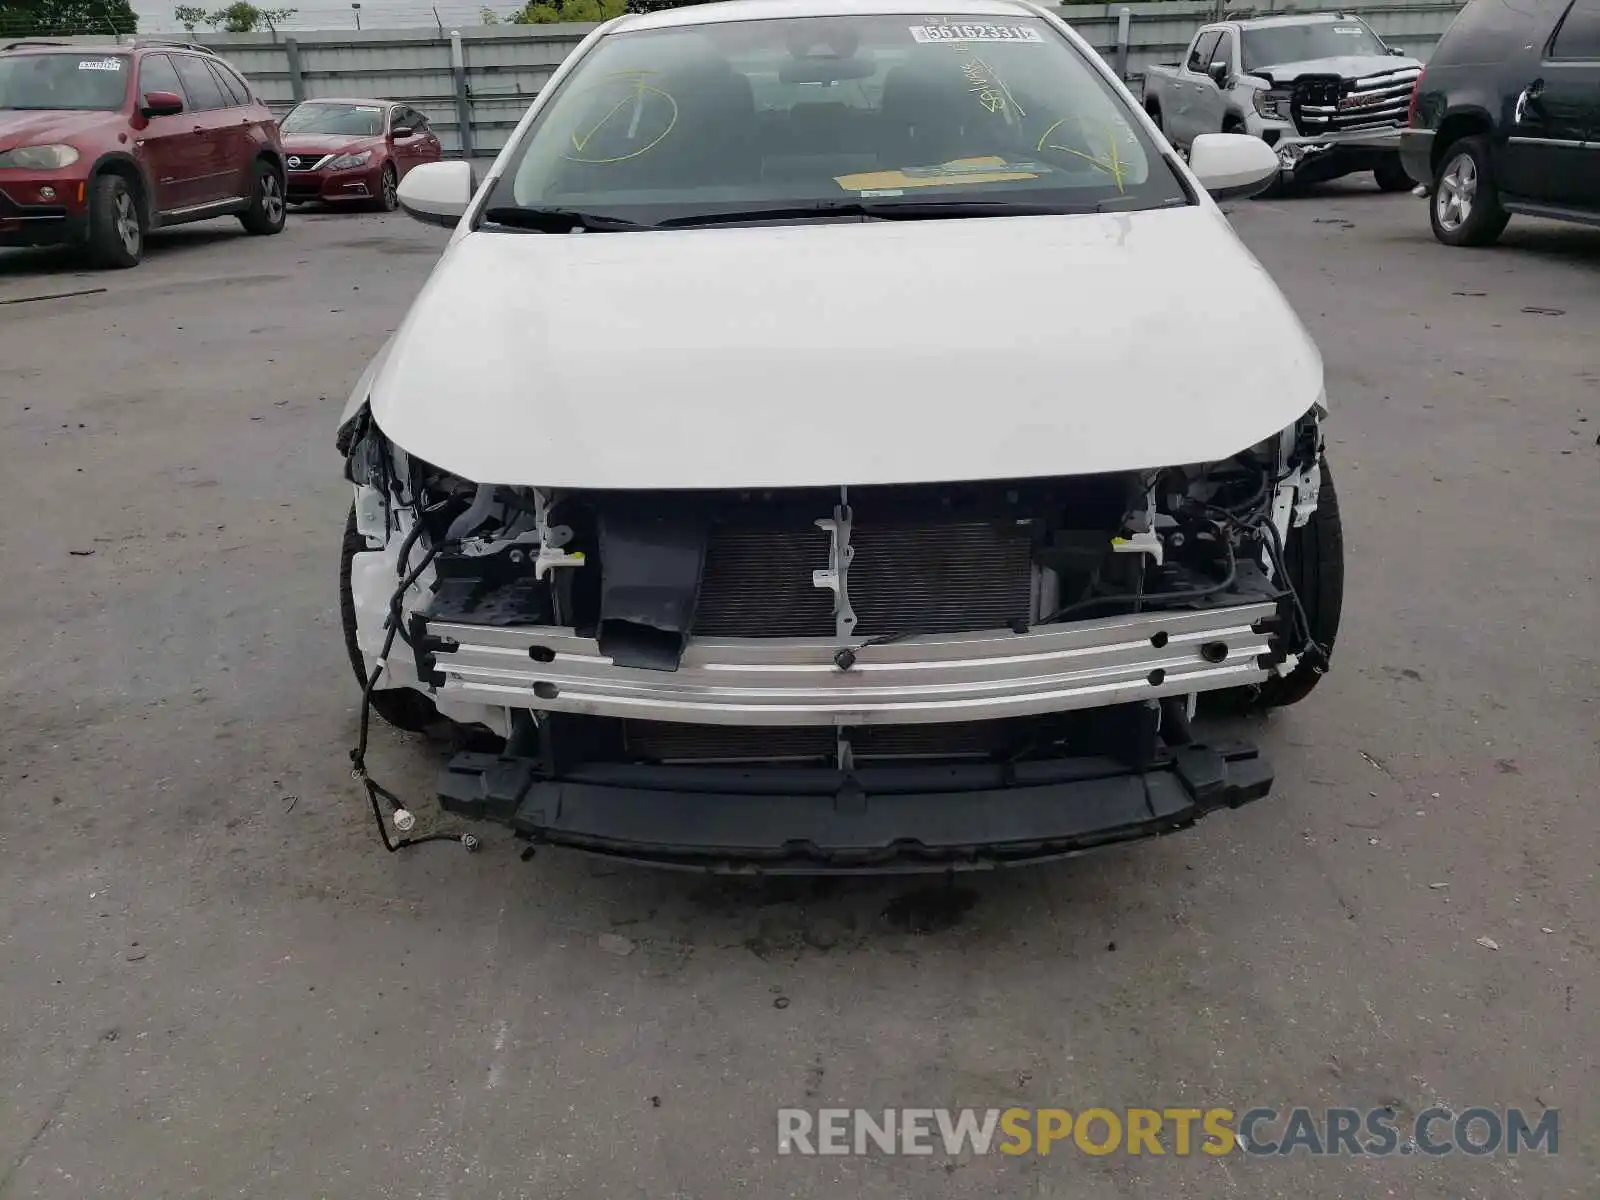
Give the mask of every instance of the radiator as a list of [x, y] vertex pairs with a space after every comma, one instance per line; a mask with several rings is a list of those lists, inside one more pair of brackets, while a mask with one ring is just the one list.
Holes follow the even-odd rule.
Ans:
[[[855, 634], [863, 638], [885, 634], [954, 633], [1002, 628], [1033, 617], [1035, 581], [1029, 526], [1013, 522], [965, 522], [873, 525], [856, 523], [851, 538], [855, 553], [848, 575], [849, 597], [858, 619]], [[830, 637], [835, 633], [832, 591], [812, 585], [812, 572], [828, 567], [828, 534], [816, 526], [761, 528], [719, 526], [711, 535], [694, 626], [697, 635], [735, 637], [807, 636]]]

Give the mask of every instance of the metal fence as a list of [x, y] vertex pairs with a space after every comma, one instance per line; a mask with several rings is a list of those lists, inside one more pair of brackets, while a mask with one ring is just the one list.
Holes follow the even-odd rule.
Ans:
[[[451, 155], [493, 156], [561, 61], [594, 25], [561, 25], [350, 31], [287, 31], [246, 34], [195, 33], [194, 39], [220, 53], [246, 74], [265, 102], [281, 113], [301, 99], [338, 96], [379, 97], [405, 101], [425, 113]], [[1138, 3], [1064, 6], [1057, 11], [1136, 86], [1148, 64], [1177, 61], [1199, 25], [1215, 19], [1225, 10], [1221, 0], [1147, 0]], [[1424, 59], [1462, 6], [1445, 0], [1387, 0], [1383, 3], [1342, 6], [1322, 0], [1287, 3], [1270, 0], [1247, 13], [1229, 8], [1229, 17], [1293, 11], [1337, 11], [1361, 14], [1387, 42]]]

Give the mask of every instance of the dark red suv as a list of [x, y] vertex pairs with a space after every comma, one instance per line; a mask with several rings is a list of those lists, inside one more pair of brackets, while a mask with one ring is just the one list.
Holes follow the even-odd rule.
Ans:
[[145, 42], [105, 48], [25, 42], [0, 48], [0, 246], [81, 245], [100, 267], [132, 267], [141, 260], [145, 235], [150, 229], [235, 214], [248, 232], [263, 235], [281, 232], [286, 216], [283, 152], [276, 119], [233, 68], [200, 46]]

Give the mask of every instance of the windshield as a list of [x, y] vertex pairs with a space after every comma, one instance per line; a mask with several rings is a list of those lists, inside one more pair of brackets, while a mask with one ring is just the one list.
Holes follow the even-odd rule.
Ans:
[[876, 211], [895, 203], [977, 205], [999, 213], [1007, 203], [1063, 212], [1148, 208], [1190, 202], [1172, 170], [1111, 88], [1048, 22], [1028, 17], [991, 25], [957, 19], [875, 15], [752, 20], [616, 33], [603, 39], [577, 65], [514, 151], [487, 204], [491, 220], [513, 208], [557, 208], [647, 224], [739, 213], [826, 206], [868, 200]]
[[1243, 71], [1250, 72], [1282, 64], [1337, 57], [1386, 55], [1389, 50], [1372, 30], [1359, 20], [1342, 19], [1335, 21], [1325, 21], [1243, 30], [1241, 51]]
[[126, 94], [129, 64], [126, 56], [94, 53], [72, 54], [47, 53], [0, 55], [0, 109], [27, 110], [118, 110], [122, 105]]
[[304, 103], [293, 109], [282, 121], [280, 127], [283, 134], [310, 134], [356, 136], [380, 136], [384, 131], [384, 110], [381, 106], [320, 103]]

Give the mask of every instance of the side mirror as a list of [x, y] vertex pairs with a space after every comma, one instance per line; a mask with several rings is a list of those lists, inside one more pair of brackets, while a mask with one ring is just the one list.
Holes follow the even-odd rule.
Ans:
[[1406, 51], [1400, 48], [1391, 46], [1387, 48], [1387, 53], [1392, 56], [1401, 57], [1407, 57]]
[[415, 131], [408, 127], [400, 126], [394, 128], [391, 132], [392, 139], [397, 141], [409, 139], [414, 136]]
[[184, 100], [176, 94], [164, 91], [152, 91], [144, 94], [140, 110], [142, 117], [149, 118], [176, 115], [184, 112]]
[[1233, 133], [1208, 133], [1195, 136], [1190, 148], [1189, 169], [1214, 200], [1245, 198], [1259, 194], [1275, 182], [1279, 172], [1279, 160], [1275, 151], [1260, 139], [1250, 135]]
[[422, 222], [452, 228], [457, 225], [472, 199], [475, 189], [472, 165], [466, 161], [454, 160], [428, 163], [416, 167], [405, 175], [398, 190], [398, 202], [405, 213]]
[[1206, 69], [1206, 73], [1220, 89], [1226, 87], [1229, 74], [1228, 64], [1221, 60], [1215, 60], [1210, 63]]

